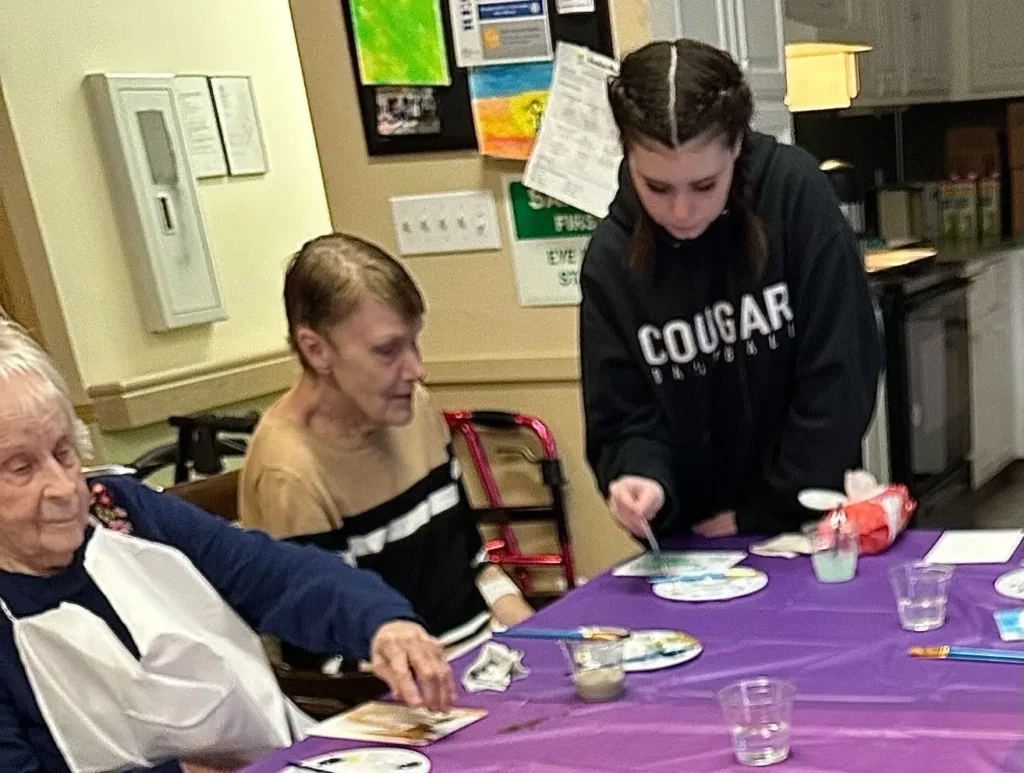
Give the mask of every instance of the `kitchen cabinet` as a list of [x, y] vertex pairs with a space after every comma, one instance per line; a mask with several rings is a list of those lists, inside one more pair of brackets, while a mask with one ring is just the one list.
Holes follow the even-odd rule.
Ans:
[[[771, 119], [764, 124], [774, 129], [771, 133], [788, 142], [792, 132], [791, 121], [784, 105], [786, 87], [782, 0], [649, 0], [648, 7], [653, 39], [669, 40], [684, 37], [700, 40], [730, 52], [743, 68], [754, 95], [758, 110]], [[785, 111], [785, 121], [778, 108]]]
[[735, 34], [735, 44], [729, 49], [744, 70], [756, 100], [767, 102], [783, 102], [786, 90], [782, 0], [732, 0]]
[[858, 56], [861, 93], [854, 101], [854, 105], [901, 103], [910, 95], [940, 95], [949, 90], [951, 69], [950, 48], [950, 18], [948, 0], [855, 0], [845, 25], [819, 29], [819, 39], [864, 43], [873, 49]]
[[971, 91], [977, 94], [1015, 92], [1024, 92], [1024, 0], [969, 0], [969, 28], [970, 44], [969, 83]]
[[[1024, 0], [852, 0], [848, 12], [841, 23], [829, 22], [815, 25], [819, 40], [866, 43], [873, 49], [858, 56], [861, 91], [853, 106], [878, 106], [995, 97], [1011, 97], [1024, 94]], [[787, 3], [787, 16], [794, 19], [793, 11]]]
[[1010, 290], [1011, 286], [1010, 268], [1005, 260], [987, 265], [976, 273], [968, 297], [968, 322], [970, 330], [971, 406], [971, 435], [972, 441], [971, 464], [972, 486], [978, 489], [1016, 458], [1014, 368]]
[[865, 36], [867, 40], [862, 40], [858, 37], [856, 42], [864, 42], [872, 46], [872, 50], [860, 55], [861, 96], [857, 103], [872, 100], [884, 99], [902, 95], [904, 82], [901, 72], [903, 61], [903, 47], [900, 40], [902, 30], [900, 0], [865, 0], [857, 4], [857, 14], [853, 21], [856, 30]]
[[758, 103], [755, 107], [755, 112], [752, 122], [753, 127], [756, 131], [773, 136], [780, 142], [787, 144], [793, 144], [792, 116], [785, 104], [780, 102], [778, 103]]
[[851, 6], [857, 0], [785, 0], [785, 17], [815, 27], [823, 27], [838, 28], [849, 24], [851, 19]]
[[902, 15], [905, 26], [905, 45], [898, 47], [904, 52], [905, 58], [903, 91], [908, 95], [925, 96], [932, 95], [941, 97], [949, 92], [952, 80], [952, 23], [949, 3], [932, 0], [906, 0], [906, 8]]
[[818, 28], [818, 39], [824, 41], [861, 43], [871, 46], [872, 50], [857, 55], [860, 86], [859, 96], [854, 100], [854, 104], [879, 103], [901, 92], [903, 80], [900, 75], [900, 47], [898, 43], [898, 14], [895, 7], [906, 0], [856, 0], [851, 5], [849, 12], [838, 25], [823, 25]]

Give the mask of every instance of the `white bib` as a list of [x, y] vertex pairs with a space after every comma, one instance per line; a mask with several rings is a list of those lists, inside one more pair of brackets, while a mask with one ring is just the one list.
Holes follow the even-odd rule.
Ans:
[[152, 767], [176, 759], [231, 758], [249, 762], [295, 741], [313, 723], [283, 696], [268, 662], [259, 637], [244, 623], [186, 557], [176, 549], [98, 527], [86, 548], [83, 566], [131, 634], [141, 655], [137, 661], [101, 618], [79, 605], [67, 603], [37, 615], [16, 619], [1, 599], [0, 605], [12, 623], [15, 644], [44, 719], [72, 773], [103, 773], [135, 767]]

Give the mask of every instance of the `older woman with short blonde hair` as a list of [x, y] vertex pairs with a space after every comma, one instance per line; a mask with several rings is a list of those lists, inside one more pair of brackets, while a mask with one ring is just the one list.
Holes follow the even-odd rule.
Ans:
[[161, 771], [232, 769], [298, 739], [311, 722], [284, 697], [265, 658], [257, 631], [315, 651], [344, 653], [366, 661], [407, 703], [443, 710], [451, 705], [455, 689], [439, 643], [427, 635], [407, 602], [373, 574], [352, 568], [320, 549], [275, 542], [262, 533], [247, 532], [126, 477], [85, 481], [80, 463], [88, 447], [88, 435], [76, 417], [64, 382], [54, 365], [24, 331], [8, 319], [0, 318], [0, 769], [6, 773], [98, 773], [118, 770]]
[[[240, 484], [239, 507], [242, 523], [279, 537], [329, 548], [354, 565], [374, 571], [409, 600], [427, 628], [447, 646], [449, 657], [471, 648], [488, 636], [492, 623], [511, 627], [532, 614], [518, 587], [497, 566], [489, 565], [463, 488], [460, 469], [444, 417], [421, 382], [424, 375], [418, 341], [425, 314], [425, 300], [403, 264], [378, 246], [352, 235], [336, 233], [310, 240], [293, 256], [284, 280], [284, 303], [290, 341], [303, 368], [297, 384], [265, 412], [251, 442]], [[296, 666], [321, 666], [324, 659], [283, 646], [285, 657]]]

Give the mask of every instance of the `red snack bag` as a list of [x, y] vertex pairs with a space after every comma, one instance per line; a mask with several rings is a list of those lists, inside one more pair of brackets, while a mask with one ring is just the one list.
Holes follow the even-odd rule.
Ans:
[[859, 536], [859, 549], [861, 554], [872, 554], [881, 553], [889, 547], [906, 527], [917, 506], [916, 502], [910, 495], [906, 486], [893, 484], [876, 489], [872, 495], [859, 501], [847, 503], [843, 508], [848, 520], [856, 526]]

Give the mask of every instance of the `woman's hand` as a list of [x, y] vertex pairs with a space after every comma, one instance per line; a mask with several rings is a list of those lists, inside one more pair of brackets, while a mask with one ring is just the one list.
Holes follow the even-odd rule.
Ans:
[[212, 767], [195, 763], [182, 763], [181, 768], [183, 773], [232, 773], [237, 768]]
[[710, 538], [717, 537], [733, 536], [738, 533], [735, 514], [733, 511], [729, 511], [720, 513], [698, 524], [693, 527], [693, 532], [701, 536]]
[[445, 658], [443, 646], [418, 624], [410, 621], [399, 620], [386, 623], [377, 630], [371, 642], [371, 668], [374, 674], [387, 683], [393, 694], [404, 703], [412, 707], [424, 706], [433, 711], [448, 712], [454, 703], [455, 688], [450, 668]]
[[622, 527], [637, 537], [644, 537], [645, 530], [644, 525], [655, 517], [665, 503], [665, 494], [661, 485], [653, 480], [637, 476], [624, 476], [611, 483], [609, 487], [608, 505], [613, 515]]

